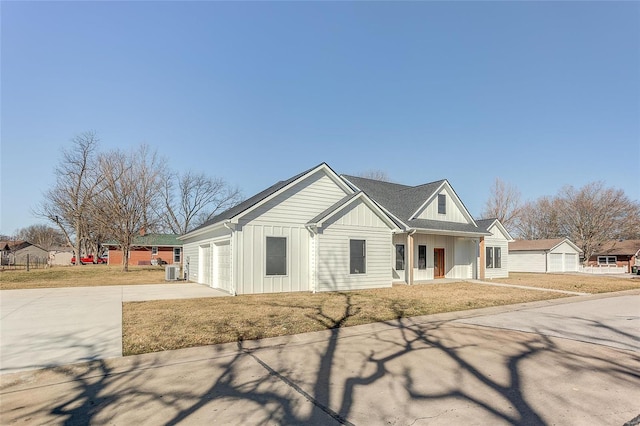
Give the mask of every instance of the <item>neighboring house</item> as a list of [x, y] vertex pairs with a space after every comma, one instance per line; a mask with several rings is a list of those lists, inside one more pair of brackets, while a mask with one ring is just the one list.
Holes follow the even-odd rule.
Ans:
[[484, 275], [480, 279], [507, 278], [509, 270], [509, 242], [515, 241], [497, 218], [483, 219], [475, 221], [481, 229], [488, 231], [491, 235], [484, 238], [480, 245], [481, 264], [484, 264]]
[[640, 264], [640, 240], [613, 240], [602, 244], [597, 250], [596, 254], [588, 259], [587, 266], [608, 267], [622, 267], [626, 268], [628, 273], [631, 273], [631, 267]]
[[0, 246], [2, 249], [2, 265], [26, 265], [28, 260], [30, 264], [47, 264], [49, 257], [49, 252], [46, 250], [38, 246], [27, 241], [6, 241], [0, 242]]
[[[137, 235], [134, 239], [132, 248], [129, 253], [129, 265], [135, 265], [180, 264], [182, 263], [182, 242], [177, 239], [177, 235], [173, 234], [151, 234]], [[117, 243], [110, 241], [102, 244], [102, 246], [108, 249], [108, 265], [121, 265], [123, 262], [123, 252]]]
[[61, 246], [62, 247], [54, 247], [49, 250], [49, 264], [52, 266], [62, 266], [71, 264], [71, 259], [73, 256], [73, 248]]
[[395, 282], [415, 283], [441, 277], [454, 278], [476, 278], [478, 267], [477, 247], [481, 238], [491, 234], [479, 228], [446, 180], [414, 187], [347, 176], [338, 176], [327, 164], [323, 163], [287, 180], [280, 182], [213, 218], [201, 226], [178, 238], [184, 242], [185, 269], [190, 280], [237, 294], [301, 291], [329, 291], [389, 287]]
[[509, 263], [508, 268], [510, 272], [577, 272], [579, 267], [579, 258], [582, 250], [567, 238], [562, 238], [558, 239], [526, 240], [517, 240], [509, 243]]

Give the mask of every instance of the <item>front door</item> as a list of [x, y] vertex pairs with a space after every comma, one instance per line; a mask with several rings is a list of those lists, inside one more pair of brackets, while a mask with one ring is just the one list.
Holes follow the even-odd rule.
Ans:
[[442, 248], [434, 248], [434, 278], [445, 278], [445, 250]]

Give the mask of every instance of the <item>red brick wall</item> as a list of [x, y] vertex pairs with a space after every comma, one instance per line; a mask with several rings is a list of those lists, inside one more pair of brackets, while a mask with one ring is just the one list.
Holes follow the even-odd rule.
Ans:
[[[152, 255], [152, 251], [150, 247], [144, 247], [142, 248], [136, 248], [130, 252], [129, 265], [134, 266], [140, 264], [149, 264], [152, 259], [161, 259], [169, 264], [173, 263], [173, 247], [158, 247], [158, 255]], [[122, 265], [123, 253], [121, 250], [110, 247], [109, 252], [109, 265]]]

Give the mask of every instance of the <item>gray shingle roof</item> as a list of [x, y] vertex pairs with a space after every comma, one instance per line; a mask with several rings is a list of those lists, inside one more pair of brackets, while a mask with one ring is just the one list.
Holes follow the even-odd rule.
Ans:
[[399, 219], [406, 223], [414, 212], [441, 186], [444, 180], [437, 181], [413, 187], [405, 185], [352, 176], [346, 175], [342, 176], [377, 202]]
[[290, 184], [302, 176], [326, 163], [321, 163], [313, 167], [286, 180], [277, 183], [273, 185], [253, 196], [217, 215], [207, 221], [201, 225], [188, 232], [189, 233], [206, 227], [222, 221], [229, 220], [241, 213]]
[[488, 228], [498, 219], [496, 218], [488, 218], [484, 219], [479, 219], [475, 220], [475, 221], [479, 228], [483, 230], [488, 232]]
[[419, 209], [426, 200], [433, 196], [446, 180], [440, 180], [417, 186], [410, 186], [364, 178], [346, 175], [341, 175], [346, 179], [369, 196], [380, 205], [411, 228], [415, 228], [429, 230], [487, 234], [487, 230], [470, 224], [422, 219], [411, 219], [412, 215]]

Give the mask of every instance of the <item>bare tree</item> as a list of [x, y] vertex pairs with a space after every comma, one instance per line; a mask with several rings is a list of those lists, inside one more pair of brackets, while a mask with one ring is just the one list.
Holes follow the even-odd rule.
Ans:
[[108, 236], [117, 242], [123, 253], [123, 271], [129, 271], [129, 253], [134, 244], [134, 238], [142, 230], [147, 230], [155, 225], [155, 218], [152, 213], [158, 209], [154, 205], [158, 200], [161, 172], [162, 168], [156, 153], [144, 145], [136, 151], [129, 153], [116, 151], [100, 157], [99, 166], [100, 174], [105, 177], [104, 189], [94, 201], [93, 208], [93, 217]]
[[359, 177], [375, 180], [386, 182], [390, 182], [391, 181], [389, 177], [387, 172], [379, 169], [371, 169], [365, 171], [358, 174], [358, 178]]
[[202, 173], [187, 172], [181, 174], [177, 173], [172, 173], [164, 179], [162, 194], [163, 201], [160, 215], [164, 228], [175, 234], [185, 234], [196, 226], [200, 225], [219, 213], [235, 205], [241, 201], [241, 194], [238, 188], [232, 187], [223, 179], [209, 177]]
[[560, 237], [562, 232], [560, 227], [559, 206], [559, 199], [556, 197], [542, 197], [534, 201], [525, 203], [520, 209], [519, 217], [515, 227], [515, 235], [522, 239], [541, 239], [556, 238]]
[[517, 229], [518, 221], [521, 214], [521, 195], [517, 188], [505, 182], [501, 178], [496, 178], [490, 190], [491, 194], [485, 205], [484, 209], [481, 215], [486, 218], [497, 218], [510, 232]]
[[64, 245], [66, 242], [64, 235], [58, 230], [50, 226], [42, 224], [36, 224], [17, 230], [17, 239], [29, 242], [49, 251], [52, 247]]
[[597, 250], [598, 246], [609, 240], [626, 238], [633, 235], [633, 229], [638, 226], [640, 214], [640, 204], [629, 199], [625, 194], [623, 190], [605, 187], [604, 182], [593, 182], [577, 189], [572, 186], [567, 186], [561, 189], [559, 196], [559, 213], [562, 233], [570, 238], [580, 246], [586, 259], [594, 255]]
[[[55, 186], [44, 193], [44, 200], [35, 210], [36, 215], [46, 218], [57, 225], [65, 237], [69, 245], [73, 247], [78, 260], [82, 255], [82, 246], [87, 228], [86, 222], [94, 197], [100, 192], [103, 178], [97, 171], [97, 151], [99, 140], [94, 132], [85, 132], [73, 138], [71, 149], [63, 150], [63, 158], [55, 169], [56, 181]], [[77, 260], [76, 265], [81, 263]]]

